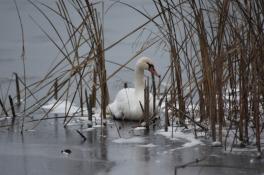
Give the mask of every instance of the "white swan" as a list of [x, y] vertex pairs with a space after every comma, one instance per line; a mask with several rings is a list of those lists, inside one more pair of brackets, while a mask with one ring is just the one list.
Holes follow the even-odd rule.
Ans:
[[[137, 120], [139, 120], [143, 119], [143, 113], [141, 108], [140, 103], [144, 106], [144, 90], [145, 86], [144, 75], [144, 70], [146, 70], [150, 71], [150, 73], [154, 75], [159, 76], [156, 71], [154, 67], [154, 65], [151, 59], [146, 57], [142, 57], [136, 62], [135, 77], [134, 82], [135, 88], [125, 88], [119, 91], [116, 96], [114, 102], [110, 104], [107, 106], [107, 110], [110, 114], [114, 116], [115, 119]], [[151, 93], [150, 92], [149, 97], [150, 102], [149, 107], [150, 115], [154, 114], [153, 113], [153, 97]]]

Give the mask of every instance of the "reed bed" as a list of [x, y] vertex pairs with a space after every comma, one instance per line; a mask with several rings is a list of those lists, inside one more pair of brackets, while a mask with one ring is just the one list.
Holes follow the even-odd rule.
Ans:
[[[238, 1], [234, 0], [212, 1], [180, 1], [177, 4], [173, 1], [166, 0], [162, 1], [154, 1], [158, 12], [161, 12], [161, 24], [158, 26], [166, 41], [165, 45], [170, 52], [171, 68], [171, 73], [167, 76], [171, 76], [171, 99], [168, 103], [183, 113], [172, 115], [179, 118], [180, 122], [184, 122], [184, 114], [194, 115], [194, 110], [198, 110], [195, 116], [196, 120], [209, 123], [209, 130], [213, 141], [219, 140], [223, 144], [223, 127], [236, 128], [233, 143], [240, 143], [241, 146], [255, 142], [260, 153], [261, 145], [260, 140], [263, 127], [263, 83], [262, 79], [263, 68], [262, 63], [263, 50], [261, 46], [263, 43], [263, 9], [264, 5], [262, 1]], [[187, 74], [187, 78], [184, 81], [181, 77]], [[230, 132], [228, 130], [226, 138]], [[190, 105], [192, 109], [188, 108]]]

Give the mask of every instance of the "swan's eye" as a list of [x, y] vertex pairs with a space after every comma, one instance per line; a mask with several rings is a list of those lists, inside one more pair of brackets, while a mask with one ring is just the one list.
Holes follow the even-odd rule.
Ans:
[[148, 66], [149, 66], [148, 69], [151, 70], [149, 69], [154, 68], [154, 65], [150, 63], [147, 62]]

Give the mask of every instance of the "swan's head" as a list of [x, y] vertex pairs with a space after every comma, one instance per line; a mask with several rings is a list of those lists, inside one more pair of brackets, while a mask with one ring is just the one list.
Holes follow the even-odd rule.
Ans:
[[143, 57], [141, 58], [137, 61], [137, 65], [136, 63], [137, 68], [145, 70], [148, 70], [151, 74], [156, 76], [159, 77], [161, 76], [156, 72], [155, 67], [151, 59], [147, 57]]

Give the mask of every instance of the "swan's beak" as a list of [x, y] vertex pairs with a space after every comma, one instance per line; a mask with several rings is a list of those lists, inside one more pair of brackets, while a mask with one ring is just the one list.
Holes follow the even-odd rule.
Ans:
[[156, 71], [154, 67], [153, 66], [149, 68], [149, 70], [151, 73], [151, 74], [160, 78], [160, 76]]

